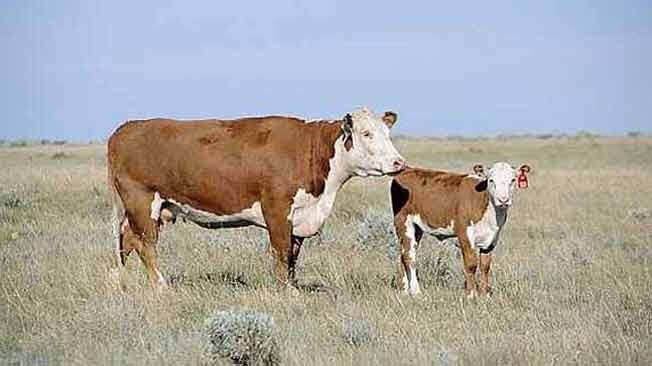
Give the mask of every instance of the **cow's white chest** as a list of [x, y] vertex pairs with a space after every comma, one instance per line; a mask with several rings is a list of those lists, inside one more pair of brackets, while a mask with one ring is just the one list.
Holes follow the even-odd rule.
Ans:
[[473, 247], [477, 247], [481, 249], [488, 249], [497, 238], [504, 223], [504, 220], [499, 221], [496, 214], [496, 210], [490, 202], [481, 219], [476, 223], [471, 222], [471, 223], [467, 228], [467, 235]]
[[315, 235], [323, 225], [326, 219], [332, 211], [335, 199], [335, 194], [322, 194], [318, 198], [308, 193], [303, 189], [299, 189], [295, 195], [293, 201], [288, 218], [292, 222], [293, 228], [293, 235], [303, 237], [307, 237]]

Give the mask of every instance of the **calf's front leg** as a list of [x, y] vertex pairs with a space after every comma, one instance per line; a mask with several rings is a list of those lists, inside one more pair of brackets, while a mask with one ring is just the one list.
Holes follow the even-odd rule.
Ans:
[[490, 272], [492, 257], [493, 256], [491, 252], [483, 253], [481, 250], [480, 257], [480, 276], [479, 295], [491, 295]]
[[457, 235], [460, 246], [462, 252], [463, 260], [465, 283], [465, 291], [467, 298], [472, 298], [476, 296], [477, 292], [476, 273], [478, 264], [478, 260], [476, 252], [467, 234], [465, 229], [459, 229]]

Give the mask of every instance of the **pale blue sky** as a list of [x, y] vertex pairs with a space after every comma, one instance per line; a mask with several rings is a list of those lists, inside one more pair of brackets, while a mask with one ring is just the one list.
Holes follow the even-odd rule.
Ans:
[[472, 135], [501, 133], [590, 131], [616, 135], [635, 130], [652, 132], [652, 1], [522, 1], [252, 1], [0, 1], [0, 127], [0, 138], [63, 138], [77, 140], [107, 137], [123, 120], [159, 116], [183, 118], [276, 114], [290, 114], [311, 117], [339, 117], [356, 106], [367, 105], [378, 111], [394, 108], [401, 116], [396, 132], [415, 135]]

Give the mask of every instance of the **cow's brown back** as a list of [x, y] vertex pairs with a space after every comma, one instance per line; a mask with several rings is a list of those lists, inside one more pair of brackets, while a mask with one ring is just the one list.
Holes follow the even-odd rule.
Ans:
[[263, 190], [276, 189], [287, 190], [287, 195], [293, 195], [300, 186], [317, 197], [322, 192], [328, 171], [328, 160], [334, 155], [333, 142], [341, 132], [339, 123], [323, 122], [306, 123], [293, 117], [273, 117], [246, 118], [235, 120], [213, 120], [179, 121], [168, 119], [158, 119], [128, 122], [117, 129], [108, 141], [108, 159], [110, 175], [119, 189], [120, 180], [131, 180], [164, 197], [170, 198], [216, 214], [230, 214], [250, 207], [260, 196]]

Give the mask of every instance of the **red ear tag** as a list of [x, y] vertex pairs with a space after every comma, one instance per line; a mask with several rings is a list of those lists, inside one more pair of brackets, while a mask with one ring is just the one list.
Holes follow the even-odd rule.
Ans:
[[524, 189], [528, 187], [528, 179], [526, 173], [522, 170], [521, 170], [517, 178], [518, 187], [522, 189]]

